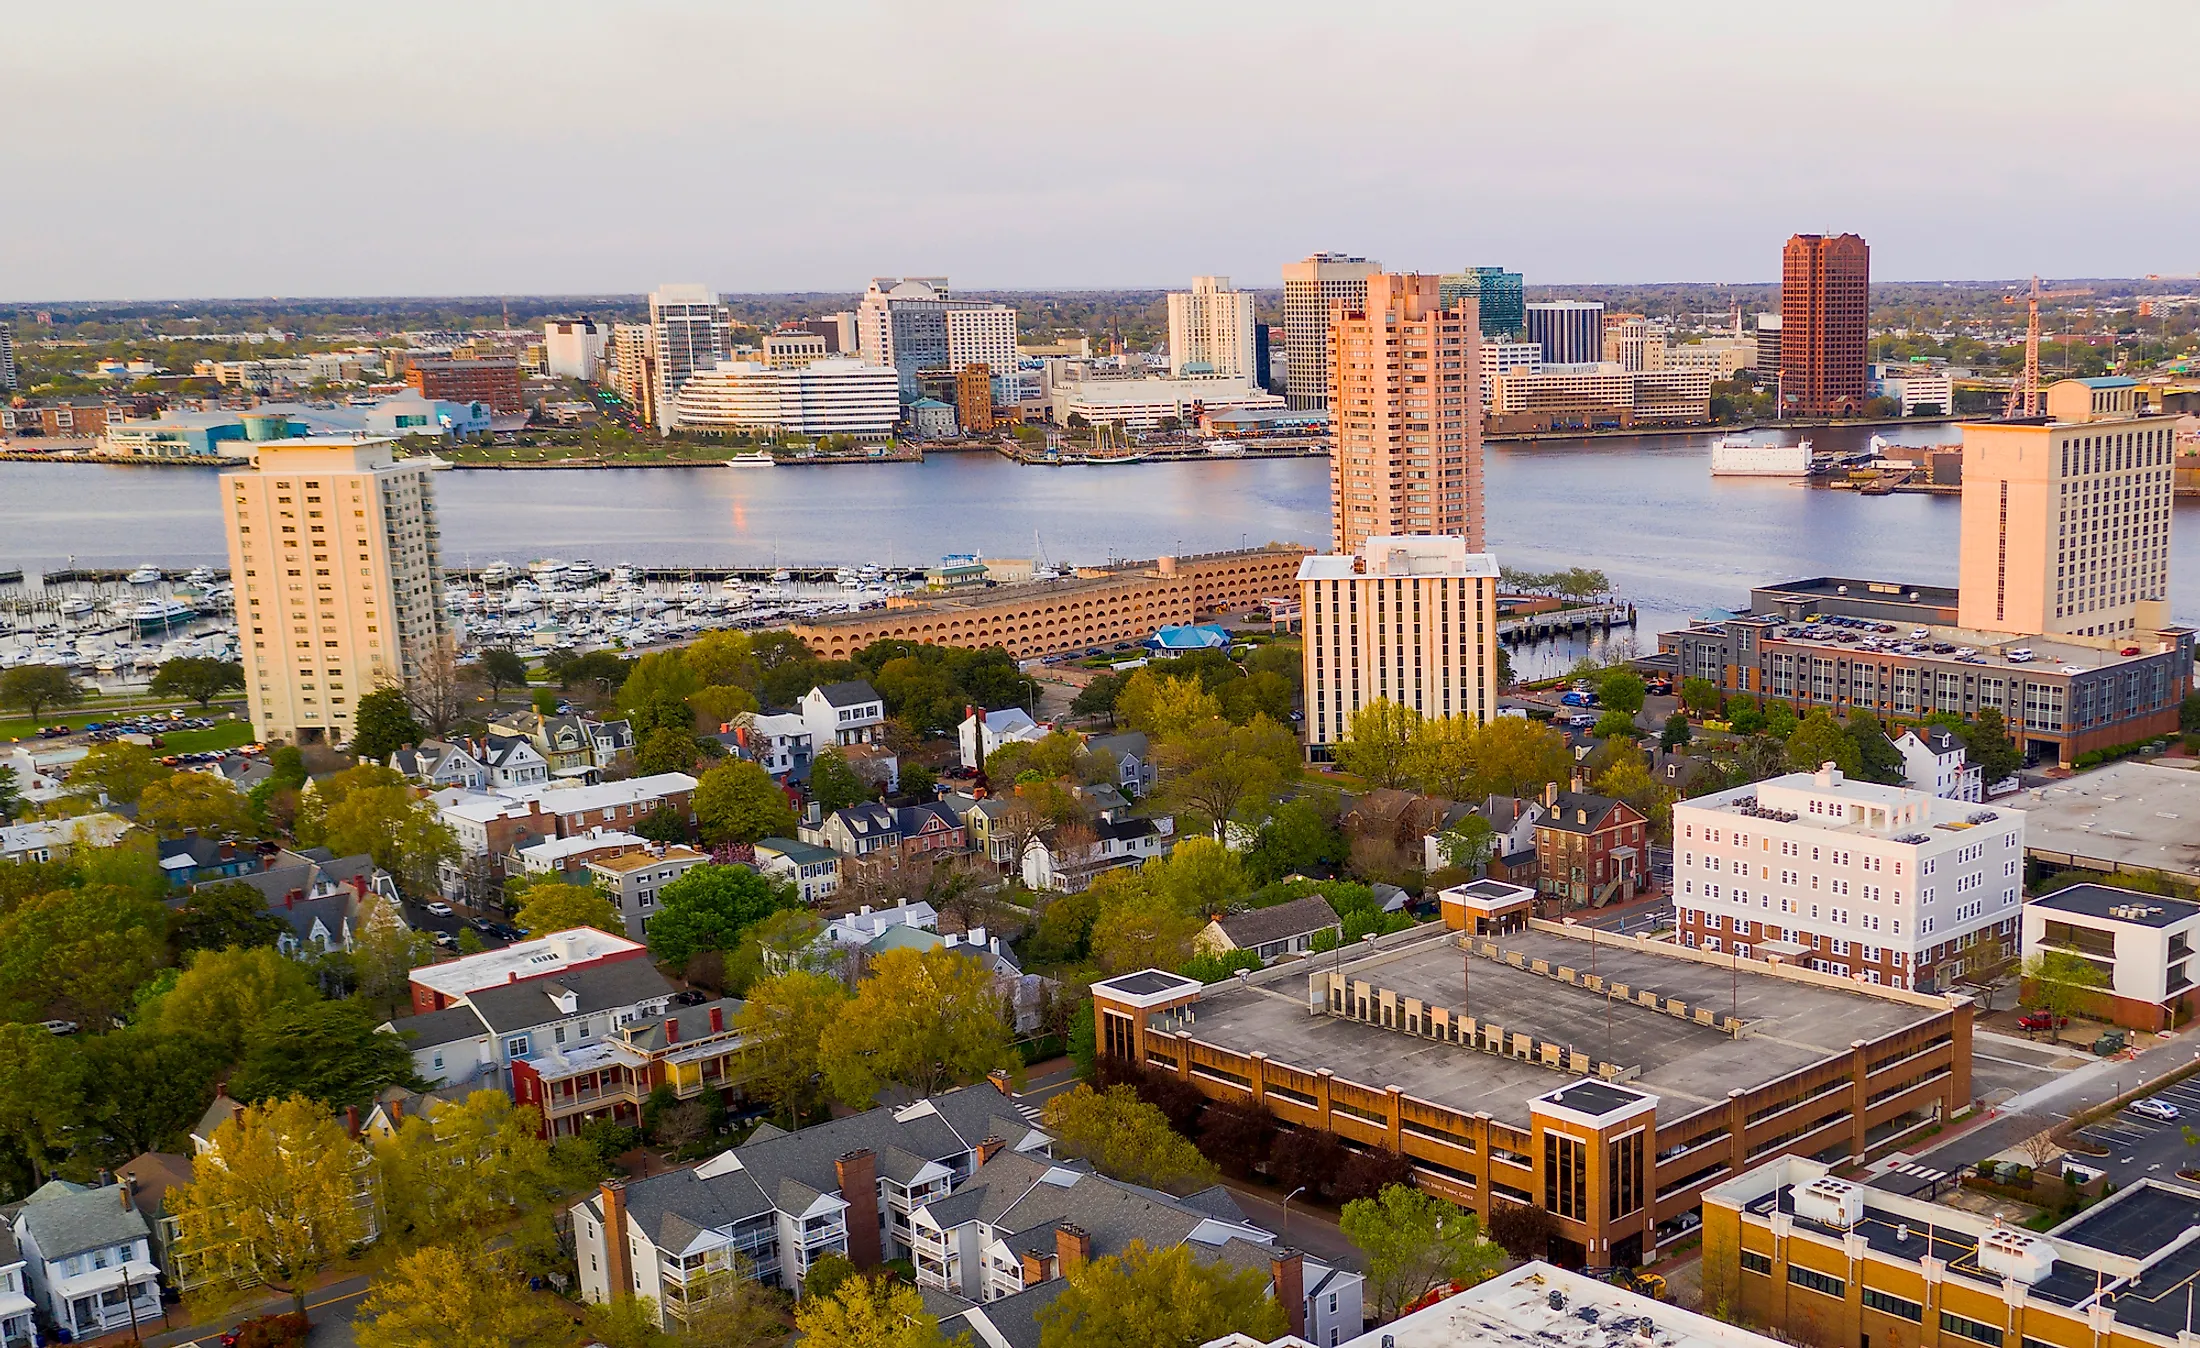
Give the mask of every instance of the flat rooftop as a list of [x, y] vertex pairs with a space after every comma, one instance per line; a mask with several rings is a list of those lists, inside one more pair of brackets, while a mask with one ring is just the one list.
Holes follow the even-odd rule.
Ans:
[[1774, 1341], [1742, 1327], [1731, 1325], [1538, 1261], [1532, 1261], [1350, 1341], [1349, 1348], [1371, 1348], [1383, 1342], [1398, 1348], [1463, 1348], [1467, 1345], [1543, 1344], [1555, 1348], [1747, 1348], [1773, 1348]]
[[1954, 609], [1959, 601], [1959, 592], [1955, 587], [1841, 577], [1813, 577], [1755, 586], [1753, 592], [1796, 598], [1822, 598], [1888, 604], [1910, 604]]
[[[1610, 1001], [1596, 992], [1475, 955], [1463, 977], [1464, 954], [1449, 933], [1342, 963], [1345, 976], [1602, 1059], [1642, 1069], [1625, 1087], [1661, 1096], [1660, 1115], [1670, 1121], [1725, 1102], [1730, 1090], [1755, 1088], [1848, 1050], [1854, 1040], [1880, 1038], [1941, 1014], [1935, 1007], [1861, 991], [1852, 993], [1754, 971], [1750, 960], [1737, 965], [1700, 963], [1622, 938], [1589, 939], [1531, 930], [1493, 939], [1501, 948], [1605, 978], [1726, 1014], [1731, 1010], [1752, 1028], [1743, 1038], [1627, 1002]], [[1310, 1011], [1306, 978], [1332, 972], [1328, 958], [1298, 963], [1281, 979], [1211, 985], [1200, 996], [1190, 1029], [1197, 1039], [1242, 1052], [1264, 1051], [1278, 1064], [1309, 1071], [1327, 1068], [1343, 1079], [1378, 1090], [1393, 1084], [1423, 1100], [1467, 1112], [1486, 1111], [1509, 1126], [1528, 1126], [1531, 1101], [1577, 1079], [1575, 1074]]]
[[2026, 851], [2038, 860], [2067, 861], [2089, 869], [2154, 871], [2200, 880], [2200, 772], [2126, 760], [2004, 798], [1996, 804], [2026, 812]]
[[[2131, 644], [2084, 644], [2078, 639], [2046, 635], [1980, 631], [1942, 624], [1827, 617], [1815, 622], [1794, 622], [1779, 615], [1750, 613], [1726, 619], [1702, 620], [1690, 626], [1701, 628], [1722, 626], [1730, 622], [1746, 622], [1765, 626], [1764, 639], [1817, 648], [1838, 649], [1851, 654], [1883, 654], [1944, 663], [1997, 667], [2039, 674], [2088, 671], [2135, 663], [2160, 655], [2151, 638], [2132, 640], [2141, 653], [2130, 657], [2119, 654]], [[2010, 651], [2030, 650], [2030, 660], [2010, 660]]]
[[[896, 597], [883, 612], [904, 617], [907, 610], [922, 609], [945, 613], [986, 612], [1042, 599], [1053, 602], [1104, 589], [1128, 579], [1165, 580], [1159, 571], [1160, 559], [1119, 562], [1100, 568], [1081, 568], [1074, 579], [1038, 579], [984, 589]], [[1264, 557], [1302, 557], [1312, 550], [1295, 543], [1271, 542], [1258, 547], [1207, 554], [1179, 556], [1173, 560], [1180, 567], [1222, 560]], [[878, 622], [882, 610], [856, 613], [830, 614], [806, 619], [799, 625], [824, 628]]]
[[2157, 928], [2171, 927], [2200, 913], [2200, 904], [2177, 898], [2158, 896], [2100, 884], [2077, 884], [2030, 901], [2032, 907]]

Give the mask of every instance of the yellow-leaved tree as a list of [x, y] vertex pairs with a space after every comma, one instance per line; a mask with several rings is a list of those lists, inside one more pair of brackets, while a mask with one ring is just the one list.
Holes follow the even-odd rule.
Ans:
[[373, 1285], [359, 1309], [359, 1341], [380, 1348], [546, 1348], [573, 1343], [575, 1336], [571, 1319], [553, 1298], [530, 1292], [526, 1283], [501, 1255], [472, 1242], [429, 1246], [406, 1255]]

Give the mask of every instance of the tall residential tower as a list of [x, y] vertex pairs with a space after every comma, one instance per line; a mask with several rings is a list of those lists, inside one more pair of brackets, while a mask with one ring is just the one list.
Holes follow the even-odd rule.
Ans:
[[1783, 413], [1810, 416], [1854, 413], [1864, 404], [1868, 322], [1869, 248], [1864, 239], [1853, 234], [1831, 236], [1794, 235], [1785, 246], [1782, 265], [1780, 394]]
[[1472, 299], [1451, 310], [1440, 307], [1438, 277], [1424, 274], [1378, 274], [1367, 279], [1361, 300], [1337, 308], [1330, 330], [1328, 355], [1333, 452], [1331, 489], [1334, 551], [1349, 554], [1372, 536], [1433, 534], [1461, 536], [1469, 553], [1482, 550], [1482, 421], [1478, 318]]
[[1328, 366], [1329, 328], [1333, 303], [1363, 304], [1367, 279], [1382, 270], [1379, 263], [1362, 258], [1319, 252], [1283, 268], [1284, 293], [1282, 302], [1286, 363], [1286, 398], [1291, 409], [1318, 410], [1329, 406], [1330, 383]]
[[1172, 292], [1167, 296], [1170, 365], [1177, 376], [1249, 377], [1256, 385], [1265, 383], [1266, 373], [1258, 361], [1254, 294], [1233, 289], [1228, 277], [1195, 276], [1191, 292]]

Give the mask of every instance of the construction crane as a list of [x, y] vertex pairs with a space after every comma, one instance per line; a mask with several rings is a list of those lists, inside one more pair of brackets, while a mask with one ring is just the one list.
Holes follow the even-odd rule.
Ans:
[[[2031, 278], [2029, 292], [2021, 296], [2028, 301], [2029, 311], [2024, 370], [2019, 383], [2010, 390], [2005, 407], [2006, 417], [2035, 417], [2043, 414], [2038, 356], [2039, 338], [2039, 303], [2041, 299], [2094, 295], [2091, 288], [2071, 288], [2042, 291], [2037, 275]], [[2019, 295], [2004, 295], [2004, 305], [2012, 305], [2018, 301]]]

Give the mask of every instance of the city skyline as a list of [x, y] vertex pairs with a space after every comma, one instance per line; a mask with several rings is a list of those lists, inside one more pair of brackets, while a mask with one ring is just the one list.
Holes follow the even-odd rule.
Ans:
[[[17, 126], [70, 125], [11, 147], [20, 174], [72, 182], [66, 202], [12, 219], [6, 301], [237, 295], [545, 294], [637, 289], [643, 278], [693, 276], [728, 294], [857, 288], [872, 274], [950, 272], [970, 290], [1169, 287], [1202, 273], [1272, 289], [1282, 264], [1324, 249], [1435, 271], [1497, 257], [1544, 285], [1682, 278], [1754, 282], [1778, 275], [1777, 241], [1797, 231], [1853, 231], [1872, 239], [1881, 276], [1948, 280], [2050, 274], [2191, 274], [2200, 264], [2185, 230], [2200, 191], [2163, 167], [2143, 128], [2177, 123], [2174, 81], [2113, 80], [2087, 92], [2087, 115], [2008, 125], [2038, 51], [2077, 68], [2127, 63], [2135, 32], [2154, 50], [2200, 35], [2200, 14], [2164, 3], [2132, 4], [2116, 25], [2071, 2], [1996, 9], [1954, 3], [1905, 18], [1904, 61], [1888, 60], [1872, 32], [1827, 30], [1814, 17], [1696, 2], [1649, 13], [1590, 3], [1488, 14], [1409, 4], [1343, 24], [1309, 5], [1118, 6], [1094, 15], [974, 3], [813, 13], [663, 3], [605, 13], [568, 5], [312, 14], [279, 24], [227, 23], [127, 0], [98, 14], [43, 10], [17, 17], [0, 68], [0, 107]], [[925, 162], [937, 139], [984, 125], [989, 156], [1054, 166], [1028, 177], [849, 173], [852, 163]], [[1476, 79], [1337, 83], [1333, 72], [1384, 66], [1403, 40], [1469, 58]], [[74, 66], [38, 54], [93, 49], [117, 86], [168, 89], [184, 69], [203, 98], [91, 99]], [[1477, 172], [1421, 183], [1424, 210], [1383, 211], [1384, 187], [1431, 155], [1472, 161]], [[342, 211], [236, 209], [240, 172], [278, 199], [341, 188]], [[162, 147], [230, 145], [249, 134], [253, 163], [231, 173]], [[1147, 71], [1222, 52], [1195, 85], [1162, 84]], [[712, 79], [663, 79], [665, 52], [705, 53]], [[2105, 188], [2122, 194], [2118, 229], [2102, 232], [2082, 204]], [[1110, 127], [1065, 162], [1048, 147], [1086, 119]], [[1226, 157], [1184, 126], [1243, 126]], [[1534, 98], [1555, 79], [1576, 93], [1564, 101]], [[985, 78], [919, 79], [933, 69], [985, 73]]]

